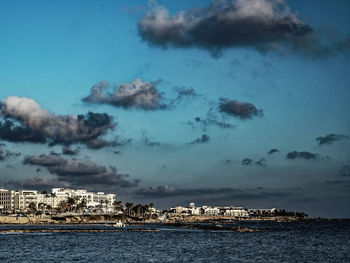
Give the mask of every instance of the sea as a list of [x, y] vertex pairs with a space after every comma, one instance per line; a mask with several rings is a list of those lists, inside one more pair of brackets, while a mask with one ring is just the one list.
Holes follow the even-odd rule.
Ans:
[[343, 263], [350, 262], [350, 220], [313, 220], [309, 221], [289, 222], [267, 222], [261, 221], [232, 223], [231, 226], [242, 227], [259, 230], [259, 232], [243, 232], [181, 228], [164, 225], [126, 226], [127, 229], [144, 228], [160, 230], [152, 232], [134, 232], [130, 231], [110, 232], [77, 232], [45, 233], [3, 232], [4, 230], [32, 228], [70, 229], [109, 228], [109, 226], [99, 225], [77, 225], [20, 226], [0, 225], [0, 230], [3, 230], [0, 235], [0, 262], [339, 262]]

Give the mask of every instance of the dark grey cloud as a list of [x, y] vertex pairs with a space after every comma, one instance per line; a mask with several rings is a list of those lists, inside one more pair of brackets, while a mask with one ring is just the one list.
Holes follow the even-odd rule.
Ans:
[[12, 180], [6, 183], [6, 187], [10, 188], [19, 189], [33, 189], [41, 191], [45, 190], [48, 191], [56, 187], [71, 187], [72, 185], [68, 183], [58, 181], [53, 179], [37, 177], [32, 177], [34, 178], [30, 178], [19, 180]]
[[243, 165], [251, 165], [253, 162], [253, 160], [248, 158], [246, 158], [242, 160], [241, 163]]
[[299, 152], [297, 151], [294, 151], [287, 153], [286, 158], [289, 159], [298, 159], [315, 160], [320, 159], [320, 158], [319, 154], [303, 151]]
[[6, 160], [13, 157], [17, 157], [21, 156], [21, 153], [20, 152], [16, 152], [5, 149], [4, 150], [4, 146], [0, 146], [0, 161]]
[[209, 135], [205, 134], [202, 135], [202, 136], [196, 139], [189, 143], [190, 144], [197, 144], [208, 143], [210, 139]]
[[264, 158], [262, 158], [254, 163], [258, 164], [257, 165], [264, 167], [266, 167], [266, 159]]
[[109, 131], [114, 129], [115, 125], [113, 118], [105, 113], [96, 113], [90, 112], [85, 115], [55, 115], [41, 108], [39, 104], [33, 100], [25, 97], [10, 96], [2, 100], [0, 106], [0, 139], [12, 142], [48, 143], [50, 146], [58, 144], [65, 145], [69, 145], [77, 143], [85, 144], [88, 148], [97, 149], [107, 146], [111, 146], [115, 143], [107, 141], [101, 138], [104, 135]]
[[79, 154], [80, 150], [80, 148], [79, 147], [75, 149], [73, 149], [69, 146], [63, 145], [62, 148], [62, 154], [67, 155], [75, 155]]
[[218, 108], [220, 112], [225, 113], [232, 116], [237, 117], [243, 120], [250, 119], [254, 117], [262, 117], [263, 115], [263, 110], [258, 110], [253, 104], [245, 102], [239, 102], [235, 100], [230, 100], [226, 98], [220, 98]]
[[333, 143], [333, 142], [341, 140], [345, 140], [349, 139], [349, 136], [340, 134], [328, 134], [325, 136], [321, 137], [321, 136], [316, 138], [316, 141], [320, 144], [318, 145], [328, 144], [328, 145]]
[[350, 177], [350, 165], [344, 165], [340, 170], [340, 174], [341, 176]]
[[40, 131], [31, 129], [32, 128], [17, 126], [14, 121], [10, 120], [0, 120], [0, 138], [7, 141], [12, 142], [23, 142], [42, 143], [46, 143], [47, 141], [45, 134]]
[[155, 83], [149, 82], [144, 82], [140, 79], [136, 79], [130, 83], [124, 83], [116, 87], [110, 92], [107, 91], [110, 85], [107, 81], [102, 81], [96, 84], [91, 88], [90, 93], [87, 97], [83, 98], [83, 102], [87, 103], [104, 104], [108, 104], [117, 107], [126, 108], [124, 109], [135, 108], [145, 110], [155, 110], [162, 109], [166, 108], [166, 104], [162, 104], [162, 94], [157, 91]]
[[266, 167], [266, 159], [264, 158], [259, 159], [261, 160], [255, 161], [249, 158], [246, 158], [242, 160], [241, 163], [243, 165], [247, 166], [252, 165], [254, 164], [259, 166]]
[[142, 17], [138, 25], [138, 30], [142, 39], [153, 45], [165, 48], [170, 47], [187, 48], [196, 47], [208, 50], [215, 56], [220, 55], [221, 50], [236, 47], [242, 47], [251, 48], [263, 53], [271, 51], [281, 53], [288, 51], [315, 57], [324, 56], [338, 52], [347, 52], [350, 47], [350, 37], [342, 39], [328, 37], [325, 33], [314, 29], [295, 14], [284, 0], [213, 0], [209, 7], [192, 9], [173, 15], [169, 14], [168, 10], [161, 6], [156, 6]]
[[179, 188], [171, 186], [157, 186], [159, 187], [154, 187], [142, 188], [138, 189], [133, 193], [137, 196], [145, 198], [165, 198], [181, 196], [197, 197], [206, 198], [211, 197], [216, 199], [221, 197], [223, 200], [248, 199], [257, 199], [276, 198], [293, 196], [291, 192], [297, 189], [285, 189], [277, 190], [264, 188], [260, 187], [244, 189], [226, 188]]
[[279, 153], [280, 151], [278, 149], [274, 148], [272, 150], [271, 148], [268, 152], [268, 154], [270, 154]]
[[116, 188], [123, 187], [133, 187], [138, 185], [139, 180], [128, 180], [129, 175], [125, 174], [120, 174], [114, 166], [104, 167], [88, 160], [66, 159], [58, 155], [51, 155], [44, 154], [38, 155], [26, 156], [23, 162], [26, 165], [32, 165], [44, 167], [52, 174], [57, 175], [57, 181], [74, 186], [100, 186]]
[[209, 126], [215, 126], [224, 129], [231, 129], [236, 128], [236, 126], [230, 123], [217, 120], [217, 119], [210, 117], [205, 118], [203, 119], [199, 117], [195, 117], [193, 121], [186, 122], [186, 124], [191, 125], [193, 128], [195, 124], [201, 124], [203, 130], [207, 130], [205, 129]]

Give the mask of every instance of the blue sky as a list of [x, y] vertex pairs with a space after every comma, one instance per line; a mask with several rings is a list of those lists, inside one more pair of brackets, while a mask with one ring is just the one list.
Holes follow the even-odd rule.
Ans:
[[[311, 55], [298, 51], [299, 46], [293, 46], [294, 50], [284, 49], [282, 54], [269, 47], [266, 53], [259, 52], [253, 45], [230, 46], [220, 49], [221, 55], [214, 58], [211, 48], [203, 48], [198, 41], [192, 45], [180, 47], [170, 41], [166, 48], [150, 42], [158, 35], [148, 35], [149, 39], [143, 40], [138, 26], [148, 14], [161, 6], [169, 12], [170, 16], [196, 8], [206, 8], [212, 1], [168, 1], [149, 2], [141, 1], [5, 1], [0, 10], [0, 76], [1, 82], [0, 97], [2, 101], [1, 120], [12, 119], [16, 125], [26, 126], [22, 118], [6, 115], [4, 100], [10, 96], [32, 99], [52, 116], [85, 114], [90, 111], [96, 113], [106, 113], [112, 117], [116, 125], [114, 129], [107, 129], [100, 137], [110, 141], [131, 139], [130, 143], [93, 149], [81, 141], [60, 142], [53, 146], [21, 140], [9, 141], [5, 135], [0, 135], [4, 157], [0, 164], [0, 186], [11, 187], [35, 187], [35, 180], [43, 178], [49, 182], [66, 183], [74, 188], [76, 170], [67, 178], [39, 162], [30, 162], [28, 158], [40, 154], [91, 163], [104, 167], [114, 176], [129, 174], [123, 179], [129, 182], [138, 181], [125, 187], [117, 179], [108, 185], [89, 183], [82, 186], [94, 190], [114, 191], [123, 201], [152, 202], [161, 207], [194, 201], [198, 204], [230, 204], [246, 206], [283, 208], [304, 211], [314, 216], [349, 217], [350, 158], [349, 85], [350, 79], [348, 50], [335, 51], [326, 56]], [[152, 84], [168, 106], [181, 89], [194, 91], [166, 109], [146, 110], [133, 106], [128, 108], [108, 103], [87, 103], [82, 100], [89, 95], [91, 86], [104, 80], [110, 83], [110, 90], [124, 83], [131, 83], [136, 79]], [[290, 13], [325, 37], [336, 35], [338, 40], [346, 39], [350, 32], [349, 1], [302, 1], [289, 1], [284, 4], [290, 8]], [[230, 112], [219, 112], [219, 98], [251, 103], [258, 110], [263, 110], [263, 115], [244, 119]], [[195, 122], [196, 117], [228, 123], [235, 127], [223, 129], [212, 123]], [[72, 149], [80, 148], [78, 155], [70, 156], [61, 154], [61, 144], [69, 144]], [[294, 151], [311, 153], [315, 155], [310, 159], [298, 156], [294, 159], [287, 158], [287, 154]], [[320, 145], [315, 138], [335, 134], [337, 139]], [[209, 135], [209, 141], [200, 141], [202, 134]], [[117, 172], [110, 172], [108, 166], [116, 166]], [[244, 159], [251, 159], [248, 165], [241, 164]], [[274, 147], [280, 152], [267, 154]], [[259, 3], [271, 3], [266, 0], [253, 0]], [[5, 156], [6, 151], [20, 153]], [[264, 166], [255, 163], [264, 158]], [[252, 14], [259, 17], [261, 8]], [[46, 188], [38, 183], [37, 188]], [[198, 139], [198, 143], [190, 143]]]

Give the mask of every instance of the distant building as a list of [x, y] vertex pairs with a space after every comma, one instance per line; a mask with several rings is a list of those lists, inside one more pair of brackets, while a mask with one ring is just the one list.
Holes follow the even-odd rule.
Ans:
[[195, 203], [189, 203], [191, 204], [187, 207], [178, 206], [170, 208], [169, 212], [174, 214], [181, 215], [197, 215], [218, 216], [225, 216], [244, 217], [248, 217], [249, 215], [248, 210], [243, 208], [244, 207], [236, 207], [232, 206], [228, 207], [219, 207], [207, 206], [195, 207]]

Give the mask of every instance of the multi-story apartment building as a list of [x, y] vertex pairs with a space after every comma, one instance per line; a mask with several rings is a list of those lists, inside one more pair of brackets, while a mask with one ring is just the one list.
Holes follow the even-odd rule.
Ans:
[[113, 211], [113, 205], [115, 201], [115, 194], [106, 194], [102, 192], [93, 193], [86, 190], [75, 190], [67, 188], [53, 188], [51, 194], [41, 194], [34, 190], [20, 190], [16, 191], [4, 189], [0, 188], [0, 211], [12, 211], [16, 212], [29, 210], [31, 203], [34, 203], [37, 208], [42, 204], [44, 204], [53, 208], [57, 208], [61, 202], [65, 201], [69, 198], [74, 198], [77, 202], [86, 201], [86, 206], [91, 208], [102, 205], [105, 210], [109, 212]]
[[6, 211], [11, 210], [11, 209], [13, 206], [13, 199], [11, 197], [12, 191], [8, 191], [10, 190], [0, 188], [0, 210], [2, 211]]
[[106, 210], [111, 210], [115, 201], [115, 194], [106, 194], [103, 192], [96, 192], [98, 193], [89, 192], [85, 189], [75, 190], [67, 188], [53, 188], [51, 194], [38, 194], [38, 203], [43, 203], [49, 205], [53, 208], [57, 208], [59, 204], [63, 201], [67, 201], [67, 198], [74, 198], [77, 202], [81, 202], [82, 200], [86, 200], [86, 207], [95, 207], [102, 204], [108, 209]]
[[2, 189], [0, 189], [0, 210], [5, 211], [24, 211], [29, 209], [31, 203], [37, 204], [37, 195], [38, 197], [37, 191], [31, 190], [21, 190], [17, 191]]

